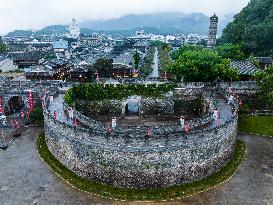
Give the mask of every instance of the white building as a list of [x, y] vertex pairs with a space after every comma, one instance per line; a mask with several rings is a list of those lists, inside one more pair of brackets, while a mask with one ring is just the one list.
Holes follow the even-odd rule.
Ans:
[[18, 69], [18, 66], [13, 64], [13, 60], [9, 58], [2, 57], [2, 59], [0, 56], [0, 70], [2, 70], [2, 72], [6, 72], [13, 71]]
[[78, 24], [77, 23], [76, 19], [74, 18], [73, 17], [72, 22], [69, 26], [70, 37], [71, 36], [73, 38], [78, 38], [80, 35], [80, 28]]

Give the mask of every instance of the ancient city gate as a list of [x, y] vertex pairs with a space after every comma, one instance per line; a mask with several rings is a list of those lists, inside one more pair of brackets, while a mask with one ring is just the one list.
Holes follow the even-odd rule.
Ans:
[[41, 96], [43, 96], [46, 90], [52, 94], [52, 90], [56, 90], [56, 82], [44, 82], [44, 83], [25, 81], [27, 82], [13, 82], [9, 81], [11, 82], [1, 82], [0, 85], [0, 110], [1, 112], [1, 108], [4, 113], [9, 114], [16, 110], [13, 109], [19, 109], [23, 108], [29, 110], [33, 109], [35, 105], [39, 102]]

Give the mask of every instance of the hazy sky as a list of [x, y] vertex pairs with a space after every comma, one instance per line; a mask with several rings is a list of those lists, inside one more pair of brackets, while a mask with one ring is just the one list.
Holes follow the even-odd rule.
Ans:
[[142, 13], [148, 13], [172, 11], [178, 11], [186, 13], [197, 12], [201, 12], [211, 16], [215, 11], [217, 15], [221, 16], [227, 14], [239, 12], [250, 0], [0, 0], [0, 34], [3, 34], [15, 29], [38, 29], [44, 27], [42, 26], [57, 24], [69, 24], [72, 18], [74, 17], [79, 21], [99, 19], [106, 19], [119, 17], [123, 15], [133, 13], [137, 14]]

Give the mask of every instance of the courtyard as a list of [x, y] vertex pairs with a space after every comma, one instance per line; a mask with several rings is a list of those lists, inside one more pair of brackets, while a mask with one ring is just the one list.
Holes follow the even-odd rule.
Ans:
[[[55, 175], [43, 161], [39, 157], [35, 147], [37, 136], [44, 128], [29, 128], [5, 150], [0, 151], [0, 174], [1, 178], [0, 191], [1, 204], [5, 205], [12, 204], [16, 205], [31, 204], [146, 204], [143, 202], [117, 202], [93, 196], [76, 190], [68, 185]], [[161, 202], [161, 204], [273, 204], [273, 165], [272, 161], [273, 153], [273, 139], [264, 137], [253, 136], [245, 134], [239, 134], [238, 138], [244, 141], [247, 146], [247, 154], [244, 162], [231, 180], [222, 185], [194, 196], [179, 201]]]

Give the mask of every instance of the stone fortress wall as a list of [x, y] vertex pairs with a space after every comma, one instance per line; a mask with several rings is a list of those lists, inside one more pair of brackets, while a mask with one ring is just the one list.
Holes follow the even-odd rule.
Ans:
[[[137, 188], [157, 188], [168, 187], [198, 180], [203, 178], [213, 173], [225, 164], [233, 152], [237, 133], [237, 117], [230, 119], [224, 124], [220, 128], [216, 127], [193, 131], [185, 135], [179, 128], [179, 124], [157, 126], [153, 127], [153, 135], [149, 137], [146, 135], [147, 131], [147, 127], [143, 126], [118, 126], [116, 130], [110, 134], [106, 133], [106, 128], [103, 124], [88, 118], [78, 113], [75, 114], [82, 123], [88, 125], [89, 129], [80, 128], [76, 128], [71, 125], [53, 120], [53, 116], [45, 112], [45, 129], [46, 139], [49, 149], [56, 158], [62, 163], [77, 174], [83, 177], [116, 187]], [[201, 119], [197, 124], [203, 124]], [[211, 119], [210, 113], [207, 117]]]
[[55, 81], [31, 82], [33, 81], [9, 81], [7, 82], [0, 82], [0, 96], [2, 96], [2, 99], [3, 107], [7, 106], [9, 101], [13, 96], [17, 96], [22, 97], [22, 99], [26, 108], [29, 108], [29, 101], [28, 92], [30, 89], [33, 93], [33, 97], [34, 103], [36, 103], [40, 101], [40, 97], [44, 95], [43, 90], [47, 89], [50, 94], [51, 92], [51, 95], [56, 96], [58, 93], [57, 85], [58, 87], [59, 82]]

